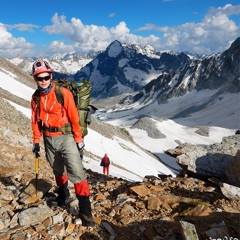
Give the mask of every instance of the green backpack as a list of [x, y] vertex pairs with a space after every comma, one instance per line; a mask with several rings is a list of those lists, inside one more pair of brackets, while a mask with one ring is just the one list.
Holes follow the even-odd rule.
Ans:
[[[62, 92], [62, 88], [64, 87], [68, 89], [73, 95], [76, 106], [78, 110], [79, 118], [79, 122], [82, 132], [82, 136], [85, 137], [88, 133], [87, 124], [88, 126], [91, 122], [91, 114], [96, 113], [94, 112], [98, 109], [97, 108], [91, 105], [89, 105], [90, 99], [91, 87], [91, 83], [88, 81], [84, 79], [79, 82], [73, 81], [69, 81], [65, 79], [57, 79], [51, 81], [56, 84], [56, 89], [55, 91], [58, 102], [62, 105], [64, 105], [64, 100]], [[37, 113], [37, 120], [40, 121], [40, 111], [39, 107], [40, 99], [40, 93], [38, 89], [37, 89], [33, 95], [34, 97], [34, 102], [36, 103]], [[60, 131], [64, 134], [67, 134], [72, 133], [72, 129], [70, 123], [66, 123], [62, 128], [57, 128], [56, 131]], [[47, 131], [49, 130], [43, 127], [43, 131]]]

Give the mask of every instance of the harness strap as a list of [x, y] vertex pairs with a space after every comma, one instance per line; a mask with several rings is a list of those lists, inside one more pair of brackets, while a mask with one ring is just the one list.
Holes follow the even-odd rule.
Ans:
[[49, 127], [43, 126], [43, 133], [48, 132], [62, 132], [62, 134], [71, 134], [72, 132], [71, 124], [69, 123], [65, 123], [63, 127]]
[[86, 111], [91, 111], [87, 108], [80, 108], [82, 107], [78, 108], [79, 110]]

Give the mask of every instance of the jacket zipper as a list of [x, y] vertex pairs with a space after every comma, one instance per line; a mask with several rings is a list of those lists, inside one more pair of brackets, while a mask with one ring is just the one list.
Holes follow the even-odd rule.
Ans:
[[47, 95], [45, 95], [44, 104], [44, 109], [46, 112], [46, 116], [45, 123], [46, 121], [46, 126], [49, 127], [48, 121], [49, 117], [49, 114], [56, 103], [56, 101], [54, 101], [54, 102], [48, 111], [47, 108]]

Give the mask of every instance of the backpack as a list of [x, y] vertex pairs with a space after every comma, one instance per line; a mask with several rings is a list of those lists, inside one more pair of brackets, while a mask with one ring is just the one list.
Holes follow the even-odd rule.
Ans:
[[[73, 95], [73, 96], [79, 116], [79, 122], [82, 132], [82, 136], [85, 137], [88, 133], [87, 127], [91, 122], [91, 114], [96, 113], [94, 112], [98, 109], [97, 108], [91, 105], [89, 105], [90, 99], [91, 87], [91, 83], [88, 81], [84, 79], [79, 82], [73, 81], [69, 81], [65, 79], [56, 79], [51, 82], [56, 83], [56, 87], [55, 91], [56, 97], [58, 102], [62, 105], [64, 104], [64, 100], [62, 92], [62, 88], [64, 87], [68, 89]], [[39, 107], [40, 101], [40, 92], [37, 88], [33, 95], [33, 99], [36, 105], [37, 111], [37, 121], [40, 121], [40, 111]], [[64, 134], [67, 134], [72, 133], [71, 127], [70, 123], [66, 123], [63, 127], [58, 129], [60, 131]]]
[[110, 165], [110, 161], [108, 157], [104, 157], [101, 162], [100, 165], [101, 166], [108, 167]]

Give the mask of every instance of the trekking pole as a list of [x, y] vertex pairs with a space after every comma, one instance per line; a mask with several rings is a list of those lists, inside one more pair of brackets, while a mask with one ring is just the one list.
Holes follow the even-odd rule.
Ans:
[[35, 152], [35, 166], [36, 180], [36, 196], [38, 192], [38, 181], [39, 167], [39, 160], [40, 154], [37, 152]]

